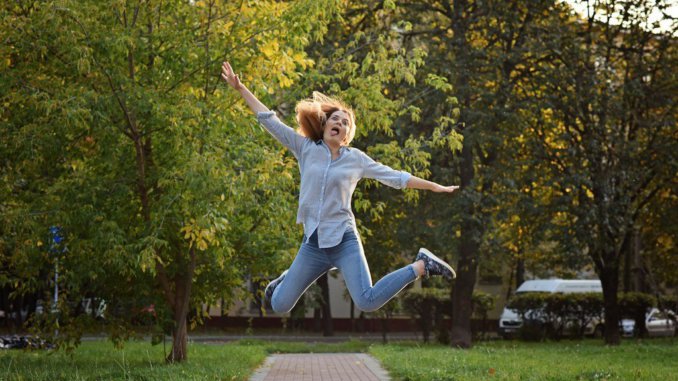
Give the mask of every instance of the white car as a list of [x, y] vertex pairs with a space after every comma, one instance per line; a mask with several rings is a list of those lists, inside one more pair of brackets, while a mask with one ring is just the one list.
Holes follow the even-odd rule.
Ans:
[[[656, 308], [652, 308], [646, 315], [646, 328], [650, 337], [669, 336], [674, 336], [676, 333], [676, 316], [674, 312], [670, 311], [662, 311]], [[632, 337], [634, 334], [635, 321], [632, 319], [622, 319], [620, 322], [620, 326], [621, 332], [624, 337]]]

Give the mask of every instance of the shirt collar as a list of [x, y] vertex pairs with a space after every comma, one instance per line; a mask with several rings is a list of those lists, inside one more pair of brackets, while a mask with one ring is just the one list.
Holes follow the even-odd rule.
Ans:
[[[349, 151], [351, 150], [351, 147], [347, 146], [341, 146], [340, 149], [340, 153], [344, 151], [344, 150]], [[326, 145], [323, 140], [324, 139], [320, 139], [315, 142], [316, 145]]]

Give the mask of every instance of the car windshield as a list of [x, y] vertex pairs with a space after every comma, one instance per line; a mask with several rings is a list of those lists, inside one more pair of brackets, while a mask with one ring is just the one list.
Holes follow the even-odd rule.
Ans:
[[659, 320], [663, 320], [668, 319], [668, 316], [666, 312], [662, 311], [658, 311], [651, 315], [651, 319]]

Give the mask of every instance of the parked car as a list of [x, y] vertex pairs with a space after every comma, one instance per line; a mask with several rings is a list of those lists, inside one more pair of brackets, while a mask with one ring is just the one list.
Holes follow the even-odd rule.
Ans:
[[[646, 315], [645, 323], [649, 337], [672, 336], [676, 335], [676, 314], [672, 311], [662, 311], [656, 308], [652, 308]], [[620, 328], [622, 336], [627, 337], [634, 337], [635, 320], [631, 319], [622, 319], [620, 322]]]
[[[520, 285], [516, 291], [516, 295], [530, 292], [551, 293], [576, 293], [597, 292], [602, 293], [602, 286], [600, 280], [575, 280], [549, 279], [547, 280], [529, 280]], [[521, 317], [518, 312], [509, 308], [504, 308], [499, 319], [499, 326], [498, 333], [505, 338], [509, 338], [515, 335], [521, 328], [523, 324]], [[602, 331], [602, 324], [599, 322], [592, 322], [586, 328], [584, 333], [587, 335], [593, 335], [597, 333], [596, 330]], [[534, 320], [542, 319], [538, 311], [533, 311], [526, 315]]]

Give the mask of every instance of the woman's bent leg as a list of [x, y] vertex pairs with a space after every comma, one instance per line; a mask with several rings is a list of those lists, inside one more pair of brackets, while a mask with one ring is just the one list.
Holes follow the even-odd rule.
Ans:
[[276, 287], [271, 299], [271, 306], [276, 313], [282, 313], [289, 312], [296, 304], [299, 299], [312, 283], [332, 267], [326, 255], [317, 246], [317, 241], [313, 237], [307, 242], [302, 244], [297, 255], [282, 282]]
[[343, 242], [332, 250], [331, 258], [335, 266], [339, 268], [345, 280], [348, 289], [357, 307], [366, 312], [377, 310], [402, 290], [407, 285], [418, 278], [411, 264], [388, 274], [382, 278], [373, 286], [371, 276], [362, 245], [354, 233], [349, 232], [344, 235]]

